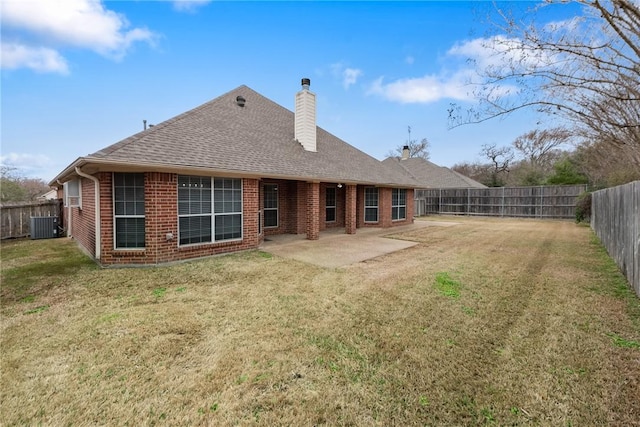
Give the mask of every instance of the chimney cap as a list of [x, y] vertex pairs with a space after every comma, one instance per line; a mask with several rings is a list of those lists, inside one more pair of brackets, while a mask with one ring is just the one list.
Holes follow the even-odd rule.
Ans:
[[310, 85], [310, 79], [308, 78], [302, 78], [301, 81], [302, 86], [308, 88]]

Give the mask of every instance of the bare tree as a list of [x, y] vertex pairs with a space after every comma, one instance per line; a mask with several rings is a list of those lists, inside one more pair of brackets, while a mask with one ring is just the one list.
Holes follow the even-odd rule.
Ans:
[[481, 122], [493, 118], [506, 115], [522, 109], [531, 109], [564, 119], [573, 124], [575, 134], [586, 140], [600, 140], [604, 150], [619, 152], [640, 168], [640, 3], [635, 0], [615, 0], [611, 1], [593, 0], [547, 0], [547, 6], [560, 7], [560, 3], [577, 3], [582, 6], [583, 14], [568, 21], [544, 24], [537, 21], [539, 8], [535, 8], [524, 17], [514, 17], [507, 10], [498, 8], [501, 19], [497, 27], [500, 34], [484, 39], [484, 46], [494, 53], [493, 59], [481, 72], [484, 79], [473, 93], [480, 104], [467, 110], [453, 104], [449, 110], [450, 126]]
[[409, 137], [405, 144], [398, 145], [394, 150], [390, 150], [387, 154], [387, 157], [401, 157], [405, 145], [409, 147], [409, 157], [414, 158], [421, 158], [425, 160], [429, 160], [430, 156], [429, 150], [430, 144], [427, 138], [424, 138], [419, 141], [411, 138], [411, 128], [412, 127], [408, 126], [408, 131]]
[[551, 167], [553, 162], [557, 157], [560, 148], [568, 143], [572, 137], [572, 133], [566, 129], [558, 127], [556, 128], [530, 131], [516, 138], [513, 142], [513, 146], [521, 155], [531, 168], [543, 171], [545, 171]]
[[491, 177], [489, 171], [488, 165], [477, 162], [472, 163], [468, 162], [461, 162], [463, 163], [458, 163], [452, 166], [451, 169], [476, 181], [485, 184], [491, 182]]
[[36, 178], [25, 178], [19, 175], [16, 168], [3, 165], [0, 168], [0, 202], [10, 202], [33, 201], [39, 196], [50, 190], [48, 186], [42, 179]]
[[486, 185], [493, 186], [503, 186], [506, 180], [504, 176], [509, 174], [510, 166], [514, 158], [513, 150], [507, 146], [499, 147], [495, 144], [486, 144], [482, 146], [480, 154], [489, 161], [489, 168], [491, 181]]

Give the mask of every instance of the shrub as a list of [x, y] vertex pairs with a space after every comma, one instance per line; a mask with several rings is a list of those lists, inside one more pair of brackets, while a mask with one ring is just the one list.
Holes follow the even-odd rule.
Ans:
[[578, 196], [576, 202], [575, 217], [577, 223], [590, 220], [591, 212], [591, 208], [592, 196], [590, 192], [584, 192]]

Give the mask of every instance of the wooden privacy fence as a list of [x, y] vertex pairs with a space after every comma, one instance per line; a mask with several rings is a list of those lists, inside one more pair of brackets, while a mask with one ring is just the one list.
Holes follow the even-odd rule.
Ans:
[[55, 200], [46, 202], [4, 206], [0, 206], [1, 228], [0, 232], [1, 239], [25, 237], [30, 235], [30, 217], [46, 217], [53, 216], [60, 217], [61, 209], [61, 201]]
[[609, 255], [616, 263], [636, 293], [640, 298], [640, 180], [631, 183], [594, 192], [592, 198], [591, 227], [603, 244]]
[[505, 187], [488, 188], [424, 189], [415, 191], [415, 215], [420, 216], [430, 214], [447, 214], [470, 215], [516, 217], [543, 218], [575, 218], [575, 206], [578, 196], [587, 190], [586, 185], [566, 186]]

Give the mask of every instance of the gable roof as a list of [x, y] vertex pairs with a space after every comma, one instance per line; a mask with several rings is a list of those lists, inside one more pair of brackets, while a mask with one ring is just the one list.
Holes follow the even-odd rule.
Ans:
[[448, 168], [439, 166], [431, 162], [421, 158], [409, 158], [403, 160], [397, 157], [389, 157], [383, 161], [383, 164], [390, 166], [399, 171], [403, 171], [408, 174], [419, 183], [417, 188], [486, 188], [486, 186], [476, 181]]
[[[269, 177], [313, 181], [340, 182], [397, 186], [414, 188], [417, 183], [408, 175], [392, 168], [359, 150], [321, 128], [317, 126], [317, 152], [306, 151], [294, 138], [294, 113], [243, 85], [204, 104], [87, 156], [78, 159], [55, 178], [52, 182], [69, 180], [77, 166], [83, 166], [86, 172], [93, 173], [99, 170], [118, 170], [113, 168], [145, 168], [150, 171], [170, 170], [185, 173], [206, 172], [239, 176]], [[246, 100], [244, 106], [239, 106], [235, 99], [240, 96]]]

